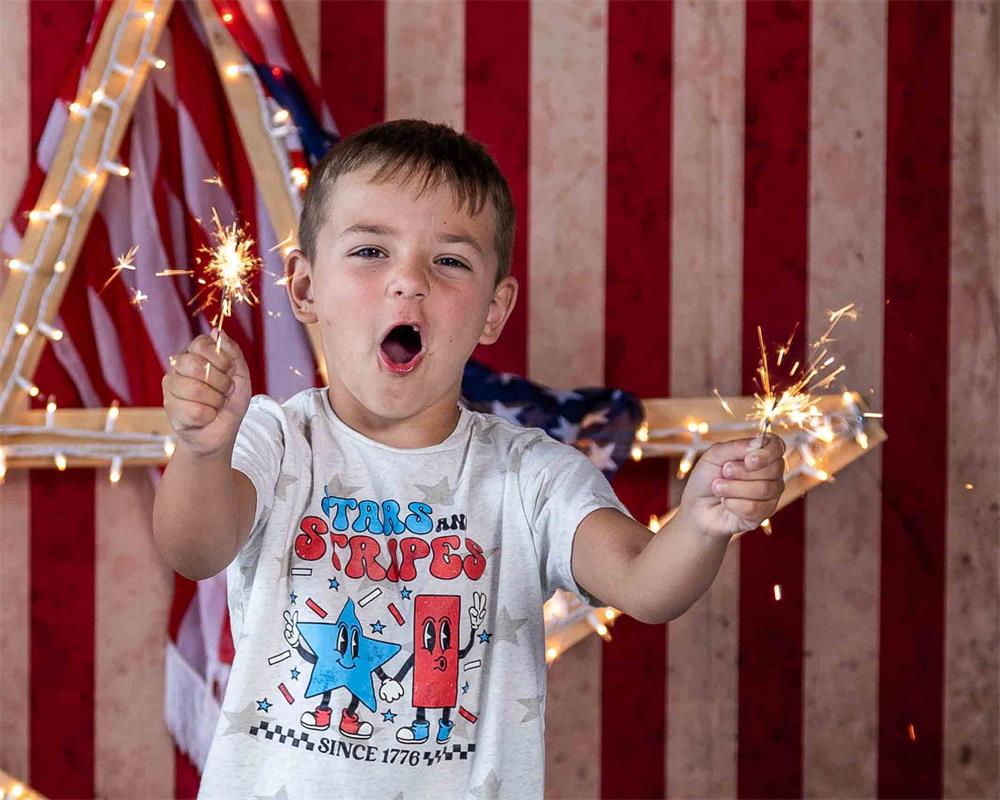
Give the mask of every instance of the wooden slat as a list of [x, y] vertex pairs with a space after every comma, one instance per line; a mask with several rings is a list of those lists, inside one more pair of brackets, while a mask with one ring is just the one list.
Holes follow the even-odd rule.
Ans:
[[[247, 66], [246, 59], [221, 21], [210, 0], [198, 0], [197, 7], [208, 35], [208, 41], [238, 128], [258, 188], [263, 198], [272, 226], [280, 241], [290, 234], [297, 236], [298, 216], [295, 204], [285, 189], [287, 182], [285, 167], [275, 154], [274, 146], [259, 107], [257, 91], [254, 84], [257, 77], [241, 73], [234, 77], [226, 77], [226, 68], [235, 65], [239, 67]], [[329, 383], [318, 324], [306, 326], [316, 364], [324, 383]]]
[[[174, 0], [161, 0], [151, 22], [137, 16], [126, 20], [129, 4], [126, 0], [117, 0], [109, 10], [83, 82], [80, 103], [89, 106], [91, 96], [100, 86], [104, 71], [112, 59], [126, 66], [134, 65], [136, 72], [130, 84], [120, 73], [113, 73], [104, 89], [106, 96], [116, 100], [119, 109], [116, 116], [106, 105], [95, 104], [91, 110], [91, 125], [85, 141], [78, 142], [84, 129], [84, 118], [70, 114], [62, 138], [39, 195], [36, 207], [44, 211], [60, 198], [62, 187], [74, 166], [74, 151], [80, 146], [79, 165], [85, 169], [95, 169], [105, 136], [109, 137], [108, 157], [114, 158], [132, 115], [137, 98], [151, 67], [146, 59], [139, 60], [143, 36], [151, 25], [146, 52], [154, 53]], [[18, 301], [30, 275], [20, 271], [11, 273], [0, 298], [0, 330], [4, 335], [21, 320], [30, 325], [39, 317], [49, 324], [53, 323], [108, 177], [104, 170], [96, 169], [97, 177], [89, 194], [83, 199], [88, 183], [82, 174], [76, 177], [61, 200], [65, 208], [75, 208], [78, 220], [64, 258], [66, 270], [55, 274], [54, 267], [69, 233], [70, 219], [65, 217], [30, 222], [16, 257], [23, 264], [37, 263], [37, 273], [28, 290], [20, 320], [15, 318]], [[27, 378], [33, 376], [47, 340], [41, 333], [17, 338], [0, 365], [0, 386], [8, 385], [21, 349], [27, 347], [20, 373]], [[0, 420], [10, 419], [20, 390], [16, 386], [0, 407]], [[54, 284], [45, 309], [40, 308], [42, 297], [52, 275]], [[116, 52], [112, 53], [118, 26], [125, 24]], [[44, 233], [49, 225], [56, 229], [43, 248]]]

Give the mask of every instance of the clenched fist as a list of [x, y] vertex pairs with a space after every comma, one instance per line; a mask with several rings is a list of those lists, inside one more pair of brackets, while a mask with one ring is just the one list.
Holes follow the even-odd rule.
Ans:
[[248, 367], [238, 346], [223, 333], [220, 351], [216, 351], [218, 330], [213, 329], [211, 336], [198, 335], [184, 351], [171, 357], [171, 366], [162, 381], [164, 407], [169, 421], [179, 440], [199, 455], [215, 455], [233, 444], [252, 395]]

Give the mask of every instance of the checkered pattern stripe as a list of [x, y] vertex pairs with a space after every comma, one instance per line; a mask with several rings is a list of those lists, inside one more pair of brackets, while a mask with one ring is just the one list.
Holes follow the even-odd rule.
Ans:
[[435, 751], [423, 752], [424, 762], [427, 766], [435, 765], [440, 762], [442, 758], [446, 761], [452, 761], [456, 756], [461, 760], [467, 760], [469, 754], [474, 753], [476, 749], [476, 743], [471, 743], [466, 745], [460, 744], [453, 744], [448, 748], [442, 748]]
[[275, 724], [272, 729], [267, 720], [263, 720], [258, 724], [252, 725], [249, 730], [250, 734], [256, 736], [262, 734], [269, 740], [276, 740], [283, 744], [289, 743], [294, 747], [304, 746], [306, 750], [311, 751], [315, 748], [315, 743], [309, 740], [309, 734], [304, 732], [298, 732], [291, 728], [285, 729], [279, 724]]

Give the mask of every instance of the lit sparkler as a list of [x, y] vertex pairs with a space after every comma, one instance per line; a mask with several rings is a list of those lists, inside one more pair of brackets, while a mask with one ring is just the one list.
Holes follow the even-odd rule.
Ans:
[[[787, 424], [801, 425], [811, 418], [823, 417], [815, 403], [814, 393], [828, 387], [846, 368], [843, 364], [830, 371], [835, 359], [824, 346], [831, 341], [830, 335], [839, 321], [846, 317], [857, 320], [857, 313], [854, 302], [828, 313], [829, 325], [823, 333], [811, 346], [808, 361], [801, 369], [799, 360], [793, 364], [788, 374], [794, 381], [789, 387], [780, 390], [773, 380], [761, 326], [757, 326], [758, 341], [761, 355], [757, 371], [757, 381], [760, 391], [754, 393], [754, 406], [747, 418], [760, 422], [760, 432], [755, 446], [763, 446], [768, 431], [775, 422]], [[789, 339], [776, 349], [776, 366], [780, 366], [784, 357], [789, 353], [798, 325]]]
[[[217, 212], [213, 207], [213, 214], [215, 246], [200, 249], [210, 258], [204, 269], [209, 279], [190, 302], [197, 300], [200, 295], [205, 294], [204, 300], [195, 313], [202, 312], [218, 295], [219, 309], [211, 324], [217, 328], [216, 353], [221, 349], [222, 326], [225, 319], [231, 315], [233, 302], [256, 303], [257, 299], [250, 286], [252, 275], [262, 267], [261, 260], [251, 251], [255, 241], [247, 236], [245, 227], [239, 227], [235, 221], [228, 226], [221, 225]], [[206, 381], [210, 365], [206, 364]]]

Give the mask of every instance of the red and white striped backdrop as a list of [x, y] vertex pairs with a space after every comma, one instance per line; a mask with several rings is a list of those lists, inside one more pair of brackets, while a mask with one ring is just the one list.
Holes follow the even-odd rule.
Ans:
[[[999, 5], [995, 2], [553, 2], [305, 2], [286, 6], [341, 133], [390, 117], [415, 116], [450, 122], [488, 143], [509, 178], [520, 217], [514, 268], [524, 292], [507, 331], [483, 360], [557, 386], [606, 383], [651, 396], [747, 392], [756, 362], [752, 332], [761, 321], [775, 340], [800, 321], [816, 336], [826, 309], [854, 300], [862, 307], [859, 322], [838, 328], [849, 384], [885, 412], [889, 442], [774, 519], [774, 536], [752, 535], [735, 542], [711, 591], [669, 627], [618, 621], [610, 645], [593, 638], [565, 654], [551, 669], [547, 729], [548, 795], [555, 797], [994, 797], [1000, 795], [998, 752], [998, 397], [997, 292], [1000, 239]], [[130, 471], [112, 488], [104, 471], [10, 473], [1, 490], [0, 765], [56, 797], [171, 797], [191, 792], [190, 768], [175, 756], [162, 721], [163, 661], [172, 578], [156, 557], [149, 530], [152, 491], [146, 471]], [[90, 4], [0, 3], [0, 164], [0, 213], [12, 209], [53, 98], [90, 19]], [[615, 486], [639, 519], [668, 505], [669, 466], [649, 461], [627, 466]], [[43, 391], [73, 397], [68, 379], [48, 355], [39, 376]], [[124, 338], [126, 371], [140, 357], [156, 366], [154, 352]], [[87, 246], [123, 250], [110, 223]], [[113, 360], [82, 352], [84, 366], [109, 376]], [[127, 384], [158, 392], [158, 378], [131, 373]], [[245, 214], [258, 205], [246, 192], [234, 199]], [[160, 325], [147, 306], [139, 319], [148, 329]], [[244, 322], [261, 330], [265, 308]]]

